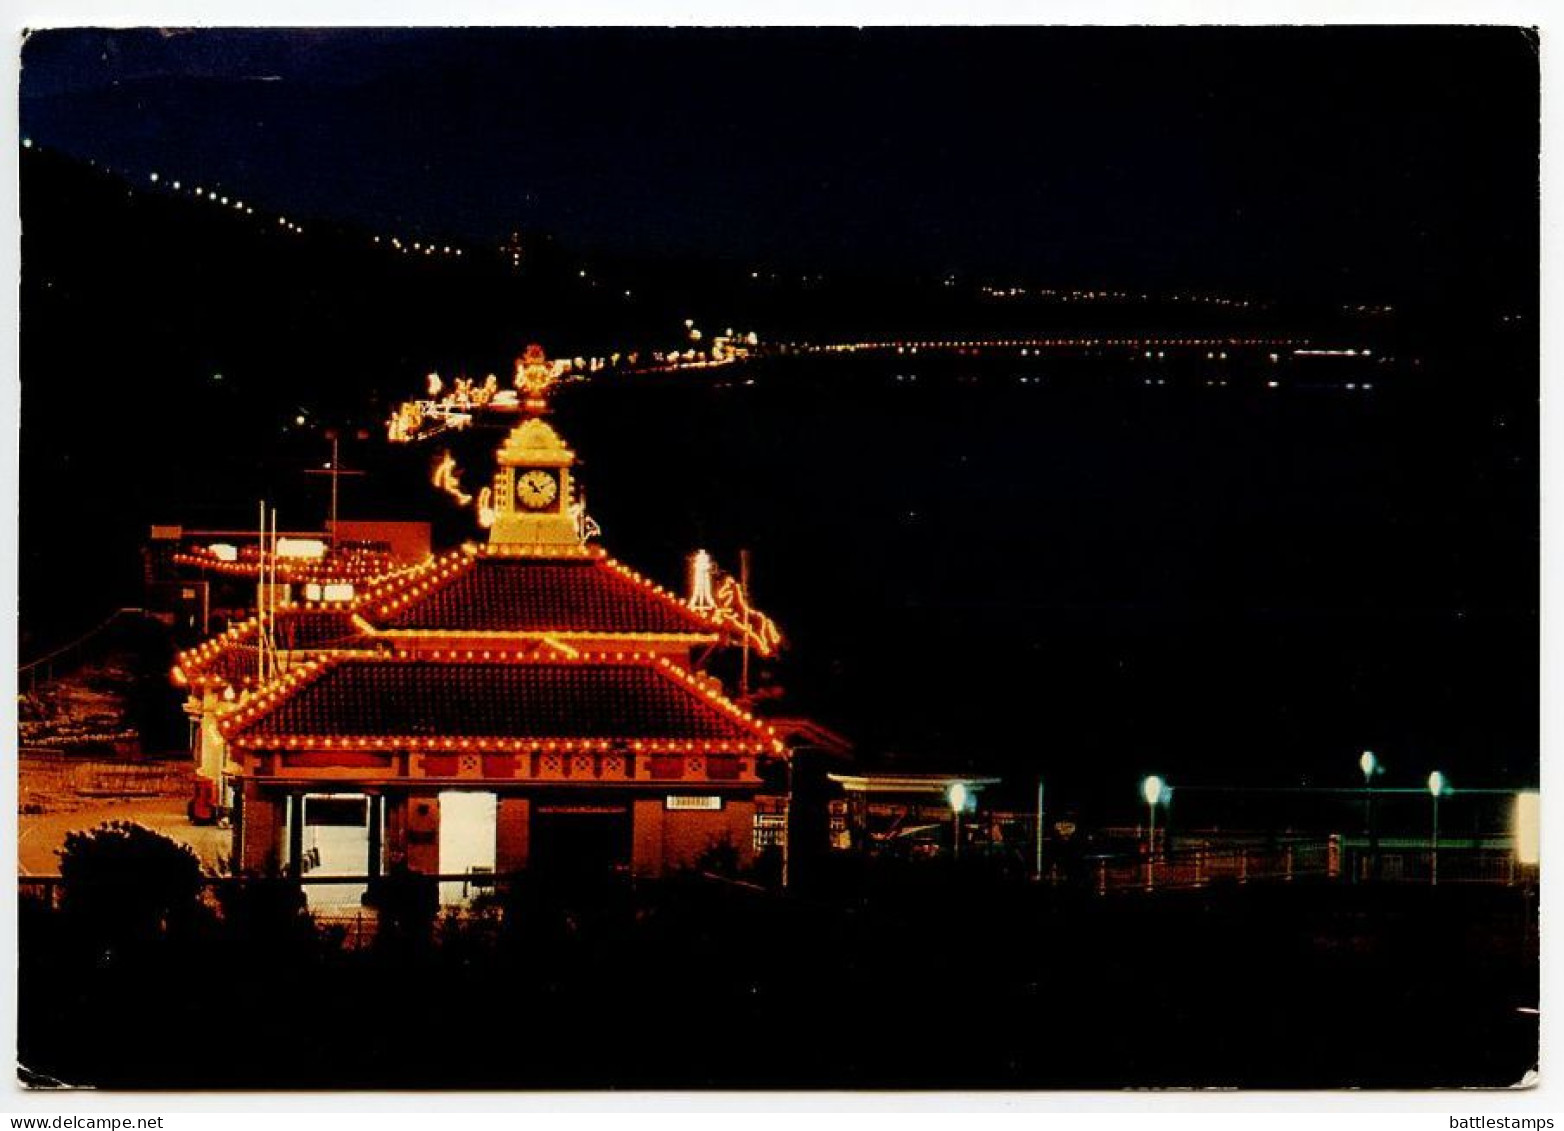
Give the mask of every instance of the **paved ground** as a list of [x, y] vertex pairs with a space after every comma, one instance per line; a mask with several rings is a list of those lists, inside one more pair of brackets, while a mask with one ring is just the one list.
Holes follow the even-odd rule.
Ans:
[[231, 853], [231, 831], [223, 828], [191, 825], [185, 811], [186, 800], [183, 796], [124, 799], [85, 799], [80, 806], [66, 811], [18, 815], [18, 868], [21, 875], [58, 875], [57, 850], [62, 847], [68, 833], [90, 829], [112, 820], [131, 820], [191, 847], [207, 867], [215, 867], [219, 857]]

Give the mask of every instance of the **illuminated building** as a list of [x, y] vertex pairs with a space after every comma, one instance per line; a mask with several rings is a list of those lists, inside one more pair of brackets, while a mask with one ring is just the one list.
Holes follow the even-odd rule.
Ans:
[[[174, 679], [189, 688], [200, 772], [220, 777], [234, 827], [234, 859], [242, 869], [374, 876], [399, 865], [421, 873], [453, 874], [598, 867], [652, 877], [696, 862], [706, 851], [729, 845], [740, 861], [752, 859], [762, 773], [786, 752], [775, 730], [730, 699], [701, 665], [716, 647], [733, 643], [765, 655], [777, 645], [776, 629], [725, 578], [693, 603], [651, 582], [592, 545], [573, 479], [575, 455], [544, 418], [547, 380], [540, 354], [528, 354], [509, 410], [522, 416], [499, 447], [492, 481], [471, 495], [489, 532], [486, 544], [466, 544], [354, 591], [348, 599], [287, 603], [181, 655]], [[459, 472], [442, 460], [441, 485], [450, 491]]]

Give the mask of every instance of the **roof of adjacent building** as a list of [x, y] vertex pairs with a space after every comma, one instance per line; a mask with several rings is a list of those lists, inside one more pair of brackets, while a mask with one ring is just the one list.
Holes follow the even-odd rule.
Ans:
[[223, 724], [224, 733], [234, 745], [265, 748], [311, 745], [325, 739], [342, 746], [365, 744], [437, 747], [455, 742], [482, 748], [520, 749], [542, 743], [602, 747], [621, 744], [637, 750], [684, 749], [741, 752], [779, 752], [781, 747], [770, 728], [732, 703], [706, 680], [650, 654], [594, 653], [566, 657], [535, 651], [510, 653], [454, 652], [417, 655], [344, 653], [303, 665], [251, 696]]
[[[176, 676], [187, 682], [211, 680], [237, 687], [247, 686], [257, 679], [258, 618], [251, 617], [201, 644], [180, 654], [177, 660]], [[283, 653], [303, 652], [307, 653], [366, 646], [369, 642], [349, 611], [340, 606], [282, 606], [270, 617], [274, 648]]]
[[368, 592], [357, 604], [359, 613], [378, 630], [405, 633], [532, 633], [717, 637], [719, 626], [668, 591], [594, 549], [546, 555], [513, 553], [497, 547], [471, 547], [435, 558], [429, 565]]

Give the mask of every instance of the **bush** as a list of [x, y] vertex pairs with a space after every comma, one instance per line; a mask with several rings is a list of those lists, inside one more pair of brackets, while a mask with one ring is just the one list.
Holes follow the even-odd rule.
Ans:
[[736, 878], [742, 874], [739, 851], [729, 835], [725, 834], [711, 840], [695, 860], [693, 867], [696, 872], [712, 874], [726, 878]]
[[230, 936], [245, 943], [274, 953], [309, 949], [315, 941], [315, 926], [307, 910], [302, 886], [292, 877], [273, 873], [235, 877], [218, 888], [218, 899], [225, 927]]
[[192, 849], [130, 821], [114, 821], [85, 832], [69, 833], [59, 854], [62, 883], [62, 908], [98, 937], [110, 940], [152, 939], [192, 926], [201, 913], [202, 867]]
[[413, 872], [404, 865], [396, 865], [371, 884], [368, 902], [378, 910], [379, 923], [376, 938], [378, 944], [389, 947], [426, 948], [432, 940], [434, 922], [439, 910], [439, 885], [432, 877]]

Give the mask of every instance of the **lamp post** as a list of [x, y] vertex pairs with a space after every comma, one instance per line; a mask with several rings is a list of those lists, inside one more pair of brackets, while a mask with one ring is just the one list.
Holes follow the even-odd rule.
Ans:
[[1141, 794], [1148, 807], [1147, 855], [1147, 888], [1151, 889], [1154, 885], [1155, 841], [1155, 817], [1157, 804], [1163, 799], [1166, 789], [1164, 780], [1158, 775], [1149, 775], [1141, 782]]
[[1436, 769], [1429, 776], [1427, 782], [1432, 801], [1431, 840], [1431, 886], [1438, 886], [1438, 826], [1439, 800], [1442, 794], [1449, 792], [1449, 786], [1443, 774]]
[[947, 792], [947, 799], [953, 814], [953, 859], [959, 861], [961, 845], [961, 815], [968, 803], [969, 793], [968, 786], [964, 782], [958, 781], [950, 786]]
[[1370, 863], [1371, 875], [1377, 877], [1377, 838], [1374, 820], [1372, 779], [1383, 770], [1375, 754], [1371, 751], [1364, 750], [1359, 759], [1359, 765], [1364, 777], [1364, 817]]
[[1045, 823], [1044, 794], [1044, 780], [1039, 776], [1037, 787], [1036, 812], [1034, 846], [1034, 879], [1040, 881], [1043, 873], [1043, 856]]

